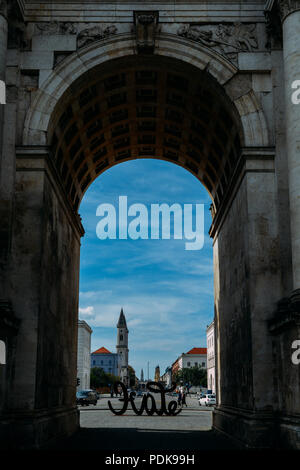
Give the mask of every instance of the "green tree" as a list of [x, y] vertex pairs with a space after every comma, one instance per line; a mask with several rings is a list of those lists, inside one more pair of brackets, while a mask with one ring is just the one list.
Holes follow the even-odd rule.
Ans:
[[182, 382], [182, 383], [186, 384], [187, 383], [191, 386], [198, 386], [207, 387], [207, 370], [199, 366], [193, 366], [195, 367], [181, 369], [177, 372], [173, 378], [173, 382], [174, 381], [178, 384]]
[[91, 387], [95, 388], [112, 386], [115, 382], [119, 380], [119, 377], [112, 374], [106, 373], [105, 372], [102, 368], [98, 367], [93, 367], [92, 369], [91, 367], [90, 381]]

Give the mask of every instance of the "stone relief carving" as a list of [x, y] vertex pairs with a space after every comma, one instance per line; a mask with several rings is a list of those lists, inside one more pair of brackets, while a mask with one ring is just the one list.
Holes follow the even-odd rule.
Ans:
[[177, 34], [197, 42], [214, 49], [231, 60], [236, 60], [238, 52], [246, 51], [252, 51], [258, 48], [258, 44], [256, 34], [256, 24], [251, 24], [235, 23], [231, 25], [218, 24], [220, 25], [211, 25], [208, 31], [207, 26], [203, 26], [183, 25], [178, 29]]
[[43, 23], [39, 23], [35, 24], [35, 32], [38, 34], [48, 35], [57, 34], [77, 34], [77, 25], [74, 24], [70, 22], [63, 22], [53, 21], [51, 22]]
[[79, 48], [84, 46], [95, 41], [106, 38], [107, 37], [113, 35], [117, 33], [117, 27], [114, 25], [110, 25], [105, 27], [100, 26], [96, 26], [86, 29], [82, 30], [78, 35], [77, 40], [77, 47]]
[[134, 11], [134, 22], [136, 38], [136, 43], [138, 52], [147, 53], [152, 53], [154, 49], [155, 45], [155, 36], [158, 31], [158, 23], [159, 15], [158, 11]]

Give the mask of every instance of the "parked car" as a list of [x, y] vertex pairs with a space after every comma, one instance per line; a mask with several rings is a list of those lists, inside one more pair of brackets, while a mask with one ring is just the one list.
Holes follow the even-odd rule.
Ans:
[[201, 405], [208, 406], [212, 406], [216, 404], [216, 398], [215, 394], [205, 394], [204, 396], [199, 398], [199, 403], [200, 407]]
[[98, 397], [96, 392], [92, 390], [81, 390], [76, 393], [76, 403], [83, 406], [92, 404], [95, 405], [97, 404]]
[[138, 390], [136, 394], [137, 397], [142, 397], [143, 396], [143, 392], [140, 390]]

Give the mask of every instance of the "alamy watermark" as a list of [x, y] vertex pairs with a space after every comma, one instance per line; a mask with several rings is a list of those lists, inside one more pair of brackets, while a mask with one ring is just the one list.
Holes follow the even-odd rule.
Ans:
[[96, 230], [97, 237], [102, 240], [109, 239], [130, 239], [134, 240], [141, 239], [163, 239], [186, 240], [185, 245], [185, 250], [199, 250], [203, 248], [204, 244], [204, 204], [184, 204], [174, 203], [171, 205], [165, 203], [159, 204], [151, 204], [150, 215], [146, 205], [139, 203], [132, 204], [128, 207], [128, 200], [127, 196], [119, 196], [118, 211], [113, 204], [103, 203], [98, 206], [95, 214], [102, 219], [97, 223]]
[[291, 360], [294, 365], [299, 365], [300, 363], [300, 339], [298, 340], [294, 340], [291, 347], [293, 349], [295, 349], [296, 350], [292, 353]]
[[296, 90], [291, 94], [291, 100], [293, 104], [300, 104], [300, 80], [296, 80], [292, 82], [291, 87], [291, 88]]
[[5, 82], [1, 80], [0, 81], [0, 104], [6, 104], [6, 89]]

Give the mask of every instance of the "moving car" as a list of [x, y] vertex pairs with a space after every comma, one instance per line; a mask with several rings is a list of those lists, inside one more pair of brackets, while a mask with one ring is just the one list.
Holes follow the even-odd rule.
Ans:
[[76, 393], [76, 403], [83, 406], [92, 404], [95, 405], [97, 404], [98, 397], [96, 392], [92, 390], [81, 390]]
[[212, 406], [216, 404], [216, 398], [215, 394], [205, 394], [204, 396], [199, 398], [199, 403], [200, 407], [201, 405], [208, 406]]

